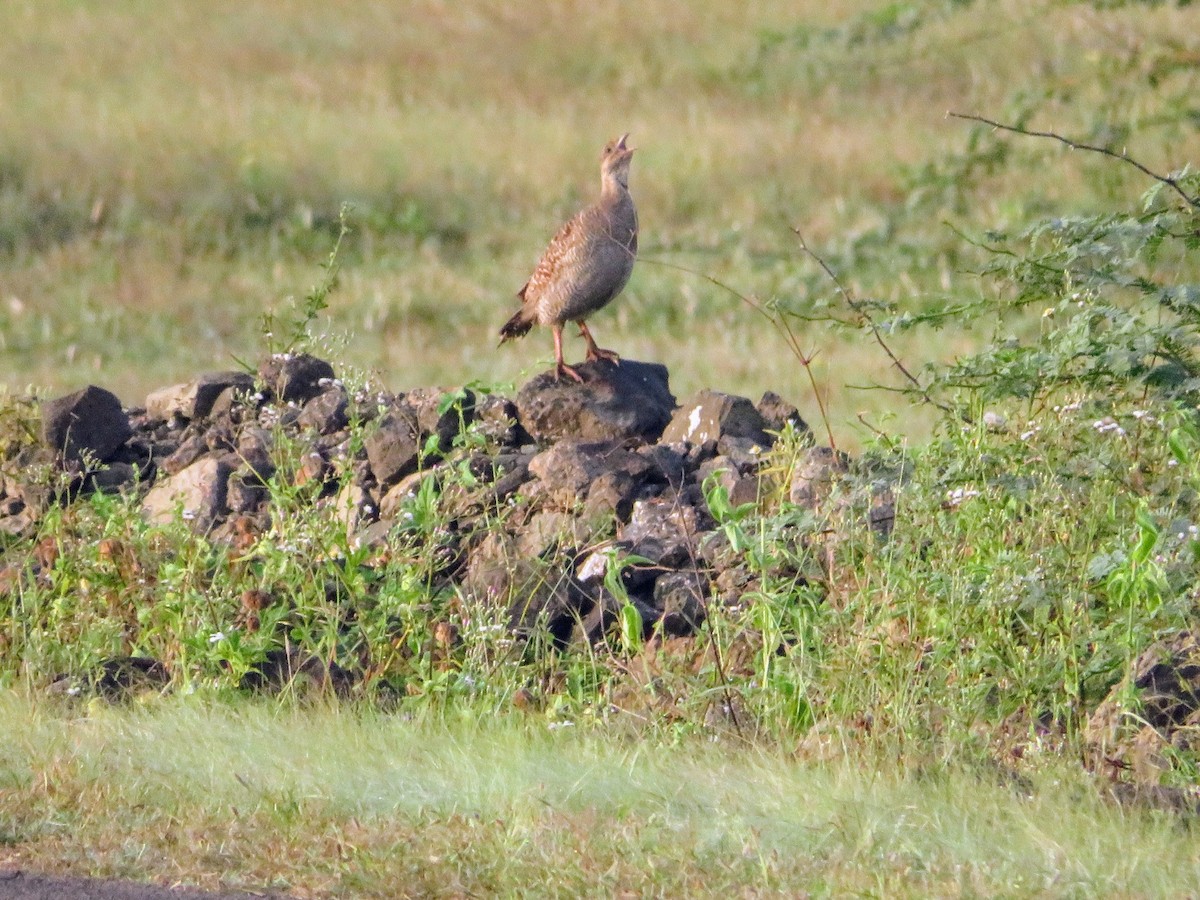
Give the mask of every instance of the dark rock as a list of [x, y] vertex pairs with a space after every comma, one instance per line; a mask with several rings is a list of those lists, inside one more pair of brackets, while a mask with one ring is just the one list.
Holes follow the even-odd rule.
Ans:
[[355, 682], [353, 673], [335, 663], [329, 663], [314, 655], [294, 647], [272, 649], [266, 653], [264, 661], [243, 676], [239, 684], [242, 689], [275, 694], [287, 690], [298, 690], [305, 693], [330, 691], [339, 696], [347, 695]]
[[373, 432], [365, 439], [364, 446], [371, 470], [377, 483], [383, 488], [389, 487], [418, 468], [422, 447], [419, 427], [415, 409], [402, 402], [396, 402], [382, 418]]
[[658, 493], [657, 484], [646, 479], [646, 475], [655, 473], [644, 471], [632, 472], [623, 468], [602, 473], [593, 481], [588, 489], [582, 512], [583, 518], [589, 521], [607, 520], [615, 517], [618, 521], [627, 522], [636, 501]]
[[730, 504], [735, 508], [748, 504], [758, 504], [760, 497], [760, 483], [756, 476], [739, 474], [738, 465], [728, 458], [723, 456], [716, 456], [701, 464], [697, 472], [697, 483], [702, 486], [707, 486], [711, 477], [717, 484], [725, 488]]
[[86, 456], [95, 462], [105, 462], [132, 434], [129, 419], [116, 396], [105, 389], [89, 386], [74, 393], [41, 403], [42, 439], [46, 446], [60, 453], [67, 460], [83, 462]]
[[771, 446], [773, 438], [767, 433], [768, 424], [748, 398], [703, 389], [677, 410], [662, 435], [662, 443], [699, 445], [711, 441], [719, 441], [722, 436], [728, 436], [751, 439], [766, 447]]
[[676, 401], [669, 390], [667, 369], [660, 365], [626, 360], [615, 366], [606, 362], [589, 362], [575, 367], [585, 380], [582, 385], [572, 381], [558, 381], [552, 371], [535, 377], [521, 389], [516, 400], [520, 424], [540, 444], [567, 439], [586, 442], [636, 440], [648, 443], [657, 442], [669, 420]]
[[297, 420], [297, 426], [310, 430], [322, 435], [328, 435], [339, 431], [347, 426], [349, 422], [348, 412], [349, 400], [344, 388], [339, 385], [334, 385], [314, 397], [305, 404]]
[[609, 474], [614, 482], [626, 479], [632, 484], [639, 484], [658, 478], [658, 473], [649, 461], [635, 452], [607, 442], [585, 443], [563, 440], [536, 455], [529, 461], [529, 471], [536, 476], [544, 489], [543, 496], [547, 504], [557, 509], [570, 510], [576, 508], [594, 483], [604, 475]]
[[654, 589], [654, 606], [658, 611], [657, 625], [666, 634], [672, 636], [687, 636], [695, 633], [704, 620], [709, 589], [707, 579], [696, 570], [690, 569], [685, 571], [666, 573], [656, 581]]
[[405, 402], [415, 410], [418, 427], [422, 435], [436, 435], [440, 452], [449, 452], [456, 437], [472, 423], [475, 412], [475, 394], [469, 390], [456, 393], [438, 389], [416, 389], [405, 394]]
[[766, 429], [777, 433], [783, 431], [789, 424], [796, 432], [804, 432], [810, 429], [801, 417], [797, 407], [789, 403], [772, 391], [766, 391], [755, 407], [766, 423]]
[[685, 483], [689, 470], [688, 463], [685, 455], [674, 446], [659, 443], [640, 447], [636, 451], [639, 455], [648, 460], [661, 479], [654, 479], [663, 481], [673, 488], [677, 490]]
[[190, 466], [209, 452], [208, 443], [203, 433], [193, 433], [184, 439], [173, 452], [160, 462], [159, 467], [166, 475], [174, 475]]
[[117, 493], [122, 489], [136, 484], [138, 480], [138, 470], [128, 463], [112, 462], [103, 466], [98, 470], [90, 474], [87, 480], [88, 489], [102, 493]]
[[504, 609], [511, 628], [519, 634], [528, 635], [544, 627], [557, 645], [565, 645], [583, 611], [586, 599], [568, 573], [520, 551], [515, 538], [502, 532], [490, 532], [472, 549], [468, 557], [463, 585], [464, 594], [475, 602], [488, 607]]
[[191, 382], [158, 389], [147, 396], [145, 405], [146, 413], [150, 418], [162, 421], [174, 419], [191, 420], [209, 416], [218, 398], [226, 391], [249, 393], [254, 390], [254, 378], [247, 373], [232, 371], [206, 374]]
[[699, 516], [695, 508], [670, 500], [658, 498], [635, 502], [629, 523], [618, 531], [618, 538], [630, 553], [650, 560], [655, 564], [668, 568], [678, 568], [692, 562], [696, 555]]
[[829, 447], [820, 446], [811, 448], [805, 453], [796, 466], [789, 492], [789, 499], [793, 503], [811, 510], [819, 509], [829, 499], [842, 475], [849, 471], [849, 457], [844, 452], [835, 450]]
[[233, 468], [224, 458], [205, 457], [177, 473], [155, 484], [143, 499], [142, 510], [149, 520], [160, 524], [172, 521], [178, 508], [196, 531], [208, 531], [226, 512], [228, 481]]
[[[1127, 679], [1117, 685], [1089, 719], [1084, 728], [1084, 739], [1091, 765], [1098, 771], [1124, 771], [1137, 783], [1154, 784], [1171, 769], [1171, 759], [1181, 753], [1191, 755], [1200, 750], [1200, 640], [1193, 632], [1183, 631], [1171, 638], [1151, 645], [1133, 663]], [[1137, 700], [1131, 709], [1130, 694]]]
[[285, 354], [270, 356], [259, 367], [259, 378], [276, 399], [285, 403], [304, 404], [326, 390], [334, 379], [334, 370], [329, 363], [306, 354]]
[[84, 694], [97, 695], [112, 702], [127, 699], [146, 692], [163, 692], [170, 683], [170, 674], [161, 662], [153, 658], [128, 656], [112, 658], [102, 662], [84, 678], [61, 676], [53, 680], [49, 688], [50, 693], [62, 693], [71, 695]]
[[518, 408], [512, 400], [496, 395], [483, 395], [476, 398], [475, 407], [475, 421], [480, 432], [490, 441], [502, 447], [517, 446], [527, 435], [518, 422]]

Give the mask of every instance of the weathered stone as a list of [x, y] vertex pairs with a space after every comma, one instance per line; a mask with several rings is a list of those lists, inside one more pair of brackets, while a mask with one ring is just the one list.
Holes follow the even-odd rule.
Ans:
[[417, 469], [422, 448], [415, 410], [401, 402], [396, 402], [381, 419], [375, 429], [365, 440], [364, 446], [371, 470], [378, 484], [383, 488], [390, 486]]
[[640, 447], [635, 451], [641, 456], [649, 461], [653, 468], [670, 487], [678, 490], [685, 482], [689, 471], [686, 456], [675, 446], [660, 443]]
[[618, 538], [631, 554], [643, 557], [663, 567], [677, 568], [692, 561], [696, 554], [698, 515], [696, 508], [657, 498], [635, 502], [629, 523], [618, 531]]
[[726, 490], [730, 504], [735, 508], [748, 504], [757, 504], [760, 498], [760, 487], [758, 478], [754, 475], [745, 475], [739, 474], [738, 466], [726, 456], [716, 456], [700, 465], [697, 471], [697, 483], [701, 486], [708, 485], [710, 477]]
[[[1193, 632], [1183, 631], [1168, 640], [1153, 644], [1135, 660], [1125, 681], [1117, 685], [1089, 719], [1084, 729], [1084, 739], [1091, 765], [1102, 771], [1108, 767], [1117, 767], [1127, 772], [1136, 782], [1154, 784], [1170, 769], [1170, 757], [1181, 751], [1191, 754], [1200, 749], [1200, 640]], [[1130, 709], [1130, 693], [1137, 698], [1136, 706]]]
[[583, 518], [589, 521], [607, 520], [614, 517], [621, 522], [628, 521], [635, 502], [657, 493], [659, 489], [657, 483], [648, 481], [645, 475], [652, 474], [650, 470], [633, 472], [623, 468], [602, 473], [594, 479], [588, 489], [583, 508]]
[[719, 439], [717, 448], [719, 456], [723, 457], [733, 465], [738, 474], [747, 474], [758, 470], [766, 454], [770, 450], [769, 446], [751, 438], [726, 435]]
[[569, 574], [539, 559], [527, 556], [518, 549], [514, 538], [502, 532], [491, 532], [469, 554], [463, 585], [465, 595], [476, 603], [505, 610], [511, 628], [518, 633], [527, 635], [539, 628], [547, 629], [557, 644], [564, 645], [569, 639], [585, 599], [574, 585]]
[[207, 454], [209, 449], [204, 433], [193, 433], [180, 442], [174, 451], [159, 463], [159, 467], [166, 475], [174, 475], [190, 466], [203, 456]]
[[159, 481], [147, 494], [142, 503], [143, 512], [151, 522], [162, 524], [173, 520], [177, 511], [198, 531], [206, 531], [227, 512], [226, 504], [228, 480], [233, 468], [224, 458], [205, 457], [166, 479]]
[[575, 508], [591, 487], [603, 474], [614, 473], [638, 483], [658, 477], [650, 462], [636, 453], [608, 442], [584, 443], [563, 440], [537, 455], [529, 461], [529, 471], [538, 478], [544, 488], [543, 496], [546, 502], [555, 508], [569, 510]]
[[699, 445], [711, 441], [718, 441], [723, 436], [749, 438], [769, 448], [773, 438], [766, 432], [768, 424], [748, 398], [703, 389], [676, 412], [662, 435], [662, 443]]
[[789, 424], [796, 432], [804, 432], [810, 429], [801, 417], [797, 408], [772, 391], [766, 391], [756, 405], [757, 410], [766, 423], [766, 428], [770, 431], [777, 433], [783, 431]]
[[578, 518], [563, 512], [553, 511], [542, 511], [533, 516], [517, 535], [516, 548], [525, 558], [544, 558], [558, 552], [566, 556], [571, 555], [563, 551], [572, 550], [584, 542], [586, 538]]
[[673, 636], [685, 636], [695, 633], [704, 620], [709, 589], [707, 579], [693, 568], [683, 571], [664, 574], [654, 584], [654, 606], [658, 611], [657, 625], [663, 633]]
[[232, 371], [206, 374], [191, 382], [161, 388], [150, 393], [146, 398], [145, 407], [148, 417], [162, 421], [168, 421], [172, 419], [192, 420], [210, 415], [220, 395], [228, 390], [250, 393], [254, 387], [254, 378], [245, 372]]
[[411, 501], [418, 493], [425, 479], [438, 477], [431, 471], [415, 471], [403, 477], [383, 494], [380, 501], [380, 516], [384, 519], [394, 519], [403, 512], [403, 506]]
[[116, 493], [126, 487], [134, 485], [138, 479], [138, 470], [133, 466], [127, 463], [117, 462], [110, 462], [91, 474], [86, 481], [89, 489], [102, 493]]
[[90, 386], [73, 393], [42, 403], [42, 439], [46, 446], [60, 453], [67, 460], [82, 462], [87, 458], [97, 462], [105, 462], [132, 434], [129, 418], [122, 408], [119, 399], [109, 391], [95, 386]]
[[334, 380], [334, 371], [329, 363], [306, 354], [285, 354], [270, 356], [259, 367], [259, 378], [279, 401], [286, 403], [304, 404], [326, 390]]
[[324, 435], [334, 433], [346, 427], [349, 422], [348, 414], [349, 400], [344, 388], [339, 385], [333, 385], [305, 403], [297, 419], [297, 426]]
[[424, 435], [437, 435], [439, 451], [445, 452], [450, 449], [456, 436], [471, 424], [475, 414], [475, 393], [465, 389], [460, 396], [449, 399], [451, 392], [434, 388], [422, 388], [405, 393], [405, 402], [415, 410], [419, 430]]
[[585, 379], [583, 384], [558, 380], [552, 371], [535, 377], [520, 390], [516, 401], [521, 425], [538, 442], [543, 444], [566, 439], [589, 442], [635, 440], [651, 443], [657, 441], [669, 420], [676, 401], [669, 390], [667, 369], [660, 365], [624, 360], [617, 367], [605, 362], [584, 363], [575, 368]]
[[841, 476], [849, 471], [849, 458], [844, 452], [835, 450], [829, 447], [820, 446], [811, 448], [807, 451], [796, 466], [789, 492], [789, 498], [791, 502], [805, 508], [814, 510], [818, 509], [828, 500]]
[[345, 527], [347, 535], [352, 535], [377, 518], [377, 506], [369, 491], [362, 485], [354, 481], [348, 481], [332, 500], [335, 518]]
[[510, 399], [492, 394], [477, 397], [475, 403], [475, 421], [480, 432], [490, 441], [498, 445], [507, 447], [518, 445], [525, 436], [524, 429], [518, 424], [518, 410], [516, 404]]

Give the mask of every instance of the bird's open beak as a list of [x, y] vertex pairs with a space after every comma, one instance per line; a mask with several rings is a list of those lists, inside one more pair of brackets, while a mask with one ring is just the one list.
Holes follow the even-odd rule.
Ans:
[[623, 151], [627, 151], [632, 153], [635, 148], [627, 147], [626, 142], [629, 136], [629, 133], [624, 133], [617, 142], [616, 149]]

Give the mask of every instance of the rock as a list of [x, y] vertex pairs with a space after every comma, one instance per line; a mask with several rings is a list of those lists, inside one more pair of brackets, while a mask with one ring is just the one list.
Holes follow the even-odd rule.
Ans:
[[748, 438], [765, 447], [771, 446], [773, 439], [767, 432], [768, 424], [748, 398], [703, 389], [677, 410], [662, 435], [661, 443], [700, 445], [710, 441], [717, 442], [724, 436]]
[[208, 531], [227, 511], [226, 505], [228, 481], [234, 468], [224, 458], [205, 457], [172, 476], [155, 484], [143, 499], [142, 512], [152, 522], [163, 525], [173, 520], [180, 509], [183, 516], [197, 531]]
[[544, 627], [558, 646], [565, 646], [581, 614], [585, 599], [568, 574], [539, 559], [530, 557], [520, 551], [514, 538], [502, 532], [491, 532], [469, 553], [463, 587], [466, 597], [482, 606], [504, 609], [510, 629], [526, 637]]
[[349, 424], [348, 410], [349, 399], [343, 387], [339, 385], [333, 385], [306, 402], [297, 420], [297, 426], [323, 435], [327, 435], [340, 431]]
[[659, 613], [655, 623], [666, 634], [672, 636], [687, 636], [695, 633], [704, 621], [709, 588], [706, 577], [694, 569], [664, 574], [656, 581], [654, 589], [654, 606]]
[[470, 425], [474, 418], [475, 410], [475, 393], [464, 389], [460, 395], [441, 389], [416, 389], [405, 394], [405, 402], [415, 410], [418, 427], [423, 435], [437, 435], [439, 451], [445, 452], [449, 451], [456, 437]]
[[809, 427], [801, 417], [797, 408], [772, 391], [766, 391], [756, 405], [757, 410], [765, 422], [768, 430], [777, 433], [783, 431], [789, 424], [796, 432], [804, 432], [809, 431]]
[[218, 398], [226, 391], [250, 393], [254, 390], [254, 378], [243, 372], [231, 371], [204, 375], [191, 382], [158, 389], [148, 394], [145, 404], [146, 413], [150, 418], [162, 421], [169, 421], [173, 419], [191, 420], [209, 416]]
[[518, 423], [518, 408], [512, 400], [493, 394], [486, 394], [477, 397], [475, 403], [475, 421], [480, 432], [490, 441], [502, 447], [509, 447], [518, 445], [526, 435], [524, 430]]
[[201, 433], [193, 433], [180, 442], [174, 451], [159, 463], [159, 467], [166, 475], [174, 475], [190, 466], [203, 456], [207, 454], [209, 449], [205, 434]]
[[725, 456], [715, 456], [700, 465], [697, 471], [697, 483], [703, 487], [708, 485], [710, 477], [726, 490], [729, 502], [735, 509], [746, 504], [758, 504], [760, 497], [760, 485], [757, 476], [740, 474], [737, 464]]
[[329, 388], [334, 380], [334, 371], [329, 363], [306, 354], [285, 354], [272, 355], [260, 365], [258, 375], [269, 391], [281, 402], [288, 403], [304, 404]]
[[618, 538], [631, 554], [643, 557], [658, 565], [668, 568], [678, 568], [692, 562], [696, 555], [699, 515], [694, 507], [680, 504], [671, 500], [657, 498], [635, 502], [629, 523], [618, 531]]
[[554, 508], [565, 510], [574, 510], [601, 476], [609, 475], [612, 482], [626, 480], [631, 484], [639, 484], [658, 477], [651, 462], [634, 452], [608, 442], [580, 442], [563, 440], [533, 457], [529, 463], [529, 471], [541, 482], [546, 503]]
[[343, 525], [349, 537], [377, 518], [377, 507], [369, 491], [363, 486], [354, 481], [347, 481], [333, 500], [336, 519]]
[[[1115, 687], [1086, 723], [1083, 735], [1090, 763], [1099, 772], [1126, 771], [1138, 783], [1154, 784], [1171, 769], [1170, 759], [1182, 751], [1188, 756], [1200, 749], [1200, 641], [1193, 632], [1183, 631], [1168, 640], [1152, 644], [1133, 663], [1126, 679]], [[1132, 710], [1128, 701], [1131, 689], [1138, 702]]]
[[383, 415], [374, 431], [365, 439], [364, 446], [371, 471], [381, 488], [387, 488], [418, 468], [422, 446], [416, 412], [412, 407], [398, 401]]
[[124, 488], [136, 484], [139, 476], [138, 470], [133, 466], [127, 463], [117, 462], [110, 462], [90, 474], [87, 480], [88, 489], [107, 494], [120, 492]]
[[106, 462], [132, 434], [129, 419], [116, 396], [103, 388], [90, 386], [73, 393], [42, 403], [42, 440], [47, 447], [60, 453], [67, 461], [84, 462], [86, 457], [96, 462]]
[[567, 439], [586, 442], [635, 440], [650, 443], [657, 442], [669, 420], [676, 401], [669, 390], [667, 369], [660, 365], [624, 360], [617, 367], [605, 362], [591, 362], [575, 367], [585, 380], [583, 384], [557, 380], [552, 372], [544, 373], [531, 380], [519, 392], [516, 402], [520, 424], [540, 445]]
[[789, 492], [789, 498], [792, 503], [811, 510], [817, 510], [829, 499], [840, 477], [849, 471], [849, 457], [844, 452], [835, 450], [829, 447], [820, 446], [811, 448], [800, 459], [795, 469]]

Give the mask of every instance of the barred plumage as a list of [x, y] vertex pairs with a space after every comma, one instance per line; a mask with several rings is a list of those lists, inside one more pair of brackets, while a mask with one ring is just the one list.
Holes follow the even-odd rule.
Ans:
[[600, 199], [565, 223], [549, 244], [525, 286], [518, 293], [523, 307], [500, 329], [501, 343], [528, 333], [535, 323], [552, 328], [555, 346], [556, 374], [582, 381], [581, 375], [563, 361], [561, 335], [563, 324], [575, 320], [587, 344], [587, 360], [606, 359], [616, 363], [620, 359], [615, 352], [598, 348], [584, 320], [616, 297], [628, 281], [637, 253], [638, 225], [636, 210], [628, 189], [629, 166], [634, 150], [626, 146], [627, 134], [605, 146], [601, 159], [602, 189]]

